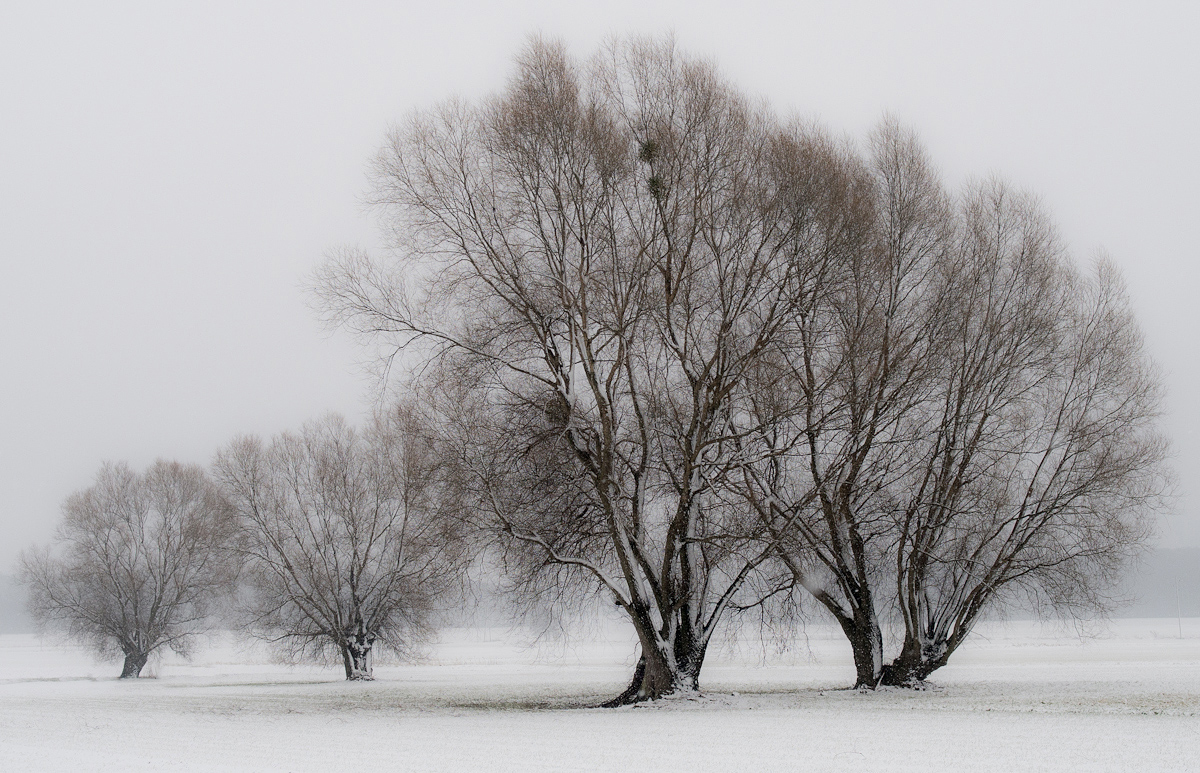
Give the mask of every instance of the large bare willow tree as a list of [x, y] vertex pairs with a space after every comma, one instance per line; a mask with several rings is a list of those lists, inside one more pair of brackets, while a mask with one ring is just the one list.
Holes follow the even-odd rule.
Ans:
[[[695, 689], [707, 647], [724, 614], [773, 548], [758, 538], [761, 526], [720, 492], [743, 461], [737, 438], [748, 431], [750, 393], [762, 387], [755, 376], [793, 314], [797, 288], [808, 276], [780, 214], [783, 187], [807, 187], [826, 202], [824, 185], [781, 178], [770, 161], [780, 140], [776, 123], [719, 76], [711, 64], [684, 56], [669, 41], [614, 42], [586, 63], [573, 60], [559, 45], [537, 40], [526, 47], [505, 93], [475, 106], [456, 102], [417, 116], [392, 134], [376, 165], [376, 198], [395, 238], [395, 262], [390, 268], [348, 251], [327, 266], [319, 283], [326, 308], [350, 327], [409, 348], [424, 346], [442, 374], [459, 379], [458, 403], [475, 407], [462, 453], [464, 490], [474, 492], [480, 516], [535, 577], [573, 578], [605, 593], [628, 615], [642, 647], [634, 681], [618, 702]], [[500, 452], [469, 448], [489, 436]], [[827, 168], [812, 162], [804, 171], [820, 177]]]
[[[1105, 611], [1121, 572], [1148, 538], [1151, 515], [1168, 488], [1164, 443], [1156, 428], [1161, 390], [1114, 268], [1104, 263], [1091, 278], [1076, 270], [1036, 202], [996, 181], [971, 184], [956, 203], [944, 192], [914, 135], [886, 120], [872, 138], [873, 225], [852, 258], [833, 267], [798, 315], [790, 345], [783, 347], [776, 378], [791, 385], [794, 409], [786, 419], [766, 422], [757, 441], [771, 452], [743, 468], [747, 501], [767, 526], [792, 574], [838, 621], [851, 643], [859, 686], [913, 684], [947, 662], [982, 613], [1018, 596], [1070, 610]], [[897, 618], [904, 631], [900, 654], [889, 664], [884, 659], [881, 616]]]
[[952, 269], [951, 345], [919, 415], [925, 429], [910, 443], [910, 464], [894, 485], [896, 597], [904, 632], [901, 653], [881, 674], [883, 684], [902, 685], [918, 681], [946, 663], [983, 612], [1017, 596], [1076, 614], [1104, 614], [1110, 610], [1123, 572], [1147, 542], [1169, 481], [1163, 465], [1168, 446], [1156, 427], [1162, 393], [1158, 374], [1147, 356], [1121, 280], [1111, 264], [1101, 261], [1091, 275], [1083, 275], [1065, 259], [1053, 232], [1034, 201], [993, 182], [972, 189], [963, 205], [963, 236]]

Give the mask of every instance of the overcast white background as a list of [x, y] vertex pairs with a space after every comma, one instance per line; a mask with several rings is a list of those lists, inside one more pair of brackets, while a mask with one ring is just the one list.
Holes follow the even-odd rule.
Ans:
[[1181, 498], [1160, 529], [1164, 546], [1200, 546], [1200, 408], [1197, 404], [1200, 178], [1200, 3], [930, 3], [695, 2], [363, 3], [56, 3], [7, 0], [0, 18], [0, 573], [12, 571], [19, 549], [51, 538], [62, 498], [87, 484], [103, 459], [125, 459], [140, 467], [161, 456], [202, 463], [237, 433], [272, 434], [334, 409], [359, 419], [368, 407], [372, 383], [359, 365], [364, 355], [348, 338], [322, 331], [300, 286], [328, 248], [347, 243], [374, 246], [375, 223], [360, 205], [366, 163], [391, 122], [453, 94], [474, 98], [502, 88], [512, 56], [532, 30], [563, 38], [583, 56], [608, 33], [674, 31], [683, 49], [713, 56], [731, 78], [784, 113], [799, 113], [861, 138], [886, 109], [917, 128], [952, 187], [972, 174], [998, 173], [1040, 194], [1081, 261], [1104, 247], [1124, 270], [1151, 348], [1165, 372], [1170, 394], [1165, 425], [1175, 444]]

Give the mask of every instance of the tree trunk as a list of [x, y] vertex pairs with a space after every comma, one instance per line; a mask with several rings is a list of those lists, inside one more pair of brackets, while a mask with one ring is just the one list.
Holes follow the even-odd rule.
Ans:
[[373, 680], [372, 658], [373, 636], [364, 634], [350, 636], [341, 647], [347, 681], [366, 681]]
[[856, 671], [855, 688], [864, 688], [873, 689], [879, 685], [883, 667], [882, 634], [872, 606], [858, 607], [853, 617], [838, 617], [839, 622], [851, 645]]
[[621, 694], [600, 705], [605, 708], [612, 708], [637, 702], [646, 698], [639, 698], [643, 690], [643, 684], [646, 668], [646, 660], [643, 654], [637, 661], [631, 683]]
[[122, 670], [120, 678], [138, 678], [148, 659], [148, 653], [132, 651], [126, 651]]
[[906, 635], [900, 655], [883, 669], [879, 684], [896, 687], [914, 687], [923, 682], [931, 673], [945, 664], [954, 648], [946, 641], [922, 641], [911, 635]]
[[704, 652], [693, 653], [686, 659], [676, 658], [672, 664], [668, 658], [659, 655], [647, 658], [645, 646], [638, 660], [633, 677], [628, 687], [620, 695], [600, 705], [607, 708], [617, 707], [649, 700], [656, 700], [671, 694], [698, 691], [698, 679], [704, 658]]
[[[856, 672], [855, 689], [873, 689], [878, 686], [883, 667], [882, 634], [875, 608], [872, 586], [865, 570], [842, 569], [835, 572], [841, 588], [837, 596], [825, 589], [819, 581], [809, 576], [793, 562], [788, 563], [798, 583], [812, 594], [814, 598], [830, 612], [843, 631], [851, 645]], [[855, 566], [862, 566], [862, 559], [856, 559]]]
[[881, 686], [898, 687], [914, 687], [920, 684], [935, 668], [926, 663], [902, 656], [896, 658], [893, 662], [885, 666], [882, 672], [880, 682]]

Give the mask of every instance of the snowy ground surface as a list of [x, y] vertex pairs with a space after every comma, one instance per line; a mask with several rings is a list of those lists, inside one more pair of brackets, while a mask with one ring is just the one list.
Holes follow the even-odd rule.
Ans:
[[667, 770], [680, 771], [1057, 771], [1200, 770], [1200, 618], [1159, 620], [1121, 620], [1080, 634], [1074, 627], [1028, 623], [986, 624], [934, 678], [935, 690], [859, 693], [843, 689], [853, 678], [847, 645], [834, 630], [815, 625], [790, 653], [766, 655], [751, 647], [713, 652], [704, 669], [701, 697], [612, 710], [589, 707], [622, 689], [631, 671], [634, 647], [619, 630], [597, 635], [586, 644], [525, 646], [519, 633], [472, 628], [447, 632], [422, 665], [377, 665], [375, 683], [345, 683], [336, 669], [277, 665], [266, 652], [217, 637], [189, 663], [168, 657], [147, 669], [157, 677], [119, 682], [117, 664], [96, 662], [79, 649], [53, 647], [27, 635], [0, 635], [0, 771], [508, 771]]

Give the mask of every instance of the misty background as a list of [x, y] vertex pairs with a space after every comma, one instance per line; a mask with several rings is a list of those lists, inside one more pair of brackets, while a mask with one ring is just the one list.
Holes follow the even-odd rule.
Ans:
[[453, 94], [473, 99], [502, 87], [513, 57], [531, 31], [564, 38], [579, 56], [592, 51], [607, 34], [674, 31], [683, 49], [712, 56], [733, 80], [775, 106], [861, 139], [886, 110], [918, 130], [950, 186], [994, 171], [1040, 195], [1080, 262], [1105, 249], [1123, 270], [1146, 337], [1169, 387], [1164, 426], [1174, 445], [1179, 497], [1160, 527], [1159, 545], [1131, 584], [1130, 616], [1200, 616], [1200, 406], [1197, 402], [1200, 265], [1191, 226], [1200, 207], [1200, 52], [1200, 7], [1192, 3], [754, 3], [659, 2], [448, 4], [437, 8], [415, 3], [210, 3], [192, 9], [145, 2], [61, 3], [8, 2], [0, 39], [0, 469], [0, 632], [27, 628], [11, 578], [20, 549], [51, 540], [63, 498], [89, 484], [101, 461], [123, 459], [140, 469], [159, 456], [207, 465], [214, 451], [240, 432], [271, 435], [333, 410], [358, 419], [370, 410], [374, 383], [364, 365], [370, 354], [347, 338], [321, 329], [302, 286], [327, 249], [344, 243], [377, 249], [376, 223], [362, 205], [366, 165], [390, 123]]
[[[1158, 548], [1128, 580], [1121, 594], [1128, 600], [1113, 616], [1119, 618], [1155, 618], [1200, 617], [1200, 548]], [[0, 634], [30, 633], [37, 629], [24, 607], [25, 591], [13, 575], [0, 575]], [[467, 610], [461, 620], [501, 627], [513, 620], [502, 599], [493, 592], [494, 588], [483, 588], [479, 601], [482, 607]], [[831, 622], [819, 606], [806, 600], [808, 619], [817, 622]], [[1032, 619], [1037, 616], [1027, 611], [1014, 610], [1005, 614], [1011, 619]], [[496, 608], [486, 608], [489, 602], [496, 603]]]

